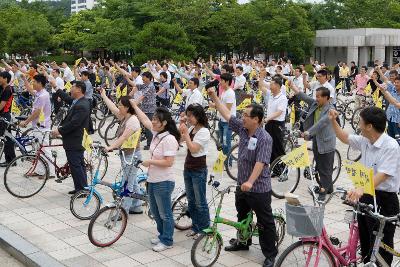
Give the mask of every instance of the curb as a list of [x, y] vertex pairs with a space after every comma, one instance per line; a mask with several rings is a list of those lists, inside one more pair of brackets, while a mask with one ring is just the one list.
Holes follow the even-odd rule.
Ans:
[[6, 251], [23, 264], [30, 267], [63, 267], [65, 266], [49, 255], [44, 252], [40, 249], [20, 236], [3, 225], [0, 224], [0, 247]]

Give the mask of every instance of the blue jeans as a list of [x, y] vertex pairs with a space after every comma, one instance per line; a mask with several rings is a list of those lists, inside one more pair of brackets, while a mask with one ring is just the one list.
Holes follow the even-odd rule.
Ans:
[[228, 155], [229, 151], [230, 153], [231, 147], [232, 131], [229, 126], [227, 122], [218, 121], [219, 136], [219, 140], [222, 146], [222, 150], [225, 155]]
[[209, 227], [210, 219], [209, 210], [207, 201], [206, 196], [207, 168], [196, 170], [184, 170], [184, 178], [185, 186], [188, 202], [188, 210], [190, 215], [192, 219], [192, 230], [197, 233]]
[[163, 181], [165, 182], [153, 183], [148, 183], [148, 192], [151, 212], [155, 219], [157, 226], [157, 230], [159, 233], [158, 237], [163, 244], [169, 246], [173, 245], [174, 222], [172, 210], [172, 203], [171, 196], [174, 189], [175, 183], [171, 181]]
[[[139, 160], [141, 159], [141, 155], [140, 151], [136, 151], [135, 153], [125, 154], [125, 161], [121, 151], [120, 156], [122, 172], [122, 184], [124, 185], [125, 181], [127, 181], [127, 189], [131, 192], [136, 192], [136, 193], [140, 192], [137, 178], [137, 174], [138, 168], [134, 167], [135, 161], [132, 162], [134, 156]], [[130, 209], [131, 210], [137, 212], [142, 211], [142, 201], [128, 197], [124, 197], [122, 206], [128, 213]], [[131, 162], [133, 164], [128, 164]]]
[[394, 122], [388, 121], [388, 124], [387, 133], [390, 137], [395, 138], [396, 135], [400, 135], [400, 127], [397, 125], [399, 124]]

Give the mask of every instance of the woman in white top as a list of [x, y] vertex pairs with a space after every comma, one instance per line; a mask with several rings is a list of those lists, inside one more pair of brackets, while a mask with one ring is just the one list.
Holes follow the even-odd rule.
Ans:
[[142, 165], [148, 168], [148, 187], [147, 187], [149, 198], [151, 212], [155, 219], [157, 225], [158, 237], [151, 239], [150, 241], [154, 246], [153, 251], [160, 252], [173, 247], [174, 221], [172, 211], [171, 197], [175, 184], [175, 174], [173, 168], [174, 160], [179, 146], [178, 141], [180, 141], [181, 136], [172, 117], [170, 112], [164, 107], [157, 108], [151, 120], [139, 108], [135, 100], [131, 99], [130, 102], [142, 124], [154, 134], [150, 146], [151, 159], [143, 161]]
[[210, 218], [206, 194], [207, 168], [206, 159], [207, 149], [210, 138], [210, 133], [208, 129], [208, 120], [205, 112], [202, 106], [198, 104], [190, 104], [186, 110], [186, 114], [187, 122], [192, 126], [188, 129], [187, 127], [183, 122], [180, 126], [180, 131], [182, 136], [182, 140], [185, 141], [188, 149], [184, 167], [184, 179], [188, 202], [188, 210], [192, 220], [192, 230], [186, 236], [196, 239], [203, 230], [209, 227]]
[[[117, 106], [108, 98], [104, 90], [102, 90], [101, 95], [102, 99], [110, 110], [121, 122], [120, 126], [117, 133], [117, 139], [110, 146], [106, 147], [107, 152], [115, 149], [119, 149], [123, 144], [132, 134], [140, 129], [140, 123], [135, 114], [135, 110], [131, 107], [128, 96], [122, 96]], [[138, 192], [139, 188], [137, 178], [137, 169], [134, 165], [135, 162], [132, 162], [134, 158], [140, 159], [141, 155], [139, 147], [139, 141], [136, 148], [124, 148], [120, 149], [121, 168], [123, 172], [123, 179], [127, 184], [123, 193], [123, 195], [127, 195], [131, 192]], [[143, 213], [142, 208], [142, 204], [140, 200], [133, 199], [129, 197], [123, 198], [123, 208], [130, 214], [139, 214]]]

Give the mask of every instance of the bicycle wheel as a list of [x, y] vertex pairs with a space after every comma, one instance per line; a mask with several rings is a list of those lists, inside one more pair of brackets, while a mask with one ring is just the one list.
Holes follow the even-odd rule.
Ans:
[[347, 153], [347, 158], [348, 160], [356, 162], [357, 161], [361, 158], [361, 152], [358, 150], [353, 149], [351, 146], [348, 146]]
[[188, 202], [186, 192], [173, 202], [172, 209], [174, 220], [174, 224], [176, 229], [181, 230], [187, 230], [191, 228], [192, 227], [192, 223], [190, 215], [188, 211]]
[[99, 211], [100, 207], [100, 200], [99, 196], [95, 193], [93, 193], [90, 197], [90, 192], [86, 190], [81, 190], [79, 191], [73, 195], [70, 201], [70, 210], [73, 215], [77, 218], [81, 220], [86, 220], [90, 219]]
[[225, 165], [224, 163], [228, 175], [230, 178], [236, 181], [238, 176], [238, 158], [239, 148], [239, 144], [237, 144], [232, 147], [230, 152], [229, 152], [226, 160], [225, 161]]
[[2, 159], [4, 150], [4, 140], [2, 139], [0, 139], [0, 161]]
[[[297, 266], [301, 267], [308, 266], [314, 266], [315, 261], [317, 258], [318, 247], [318, 243], [310, 241], [301, 242], [303, 241], [299, 241], [289, 246], [279, 257], [276, 263], [275, 267]], [[330, 252], [323, 246], [321, 252], [318, 258], [319, 262], [318, 266], [322, 266], [326, 267], [331, 266], [335, 266], [334, 260]]]
[[107, 129], [108, 125], [109, 125], [115, 120], [115, 116], [113, 115], [108, 115], [101, 120], [98, 125], [98, 131], [99, 135], [103, 140], [105, 137], [105, 132]]
[[[47, 164], [42, 158], [35, 155], [30, 155], [22, 155], [17, 157], [13, 160], [10, 163], [6, 168], [4, 174], [4, 184], [8, 192], [12, 195], [19, 198], [28, 198], [38, 193], [44, 186], [48, 178], [49, 174], [49, 170]], [[41, 174], [43, 175], [38, 175], [37, 173]]]
[[355, 102], [354, 100], [350, 100], [352, 101], [348, 102], [346, 106], [344, 111], [346, 120], [349, 121], [351, 121], [353, 116], [353, 114], [355, 110]]
[[285, 140], [284, 141], [284, 145], [285, 153], [289, 153], [290, 152], [294, 149], [294, 145], [291, 139], [287, 139]]
[[[88, 179], [91, 181], [93, 178], [95, 174], [98, 165], [99, 159], [100, 158], [94, 157], [89, 158], [89, 160], [86, 160], [87, 157], [85, 155], [86, 170]], [[107, 172], [109, 163], [108, 162], [108, 157], [101, 155], [102, 158], [101, 159], [102, 162], [100, 166], [99, 167], [99, 174], [98, 179], [103, 180]], [[96, 153], [92, 153], [92, 155], [94, 154]]]
[[298, 185], [300, 178], [300, 168], [290, 168], [281, 160], [282, 156], [274, 160], [274, 161], [271, 165], [270, 171], [271, 175], [271, 182], [272, 192], [273, 196], [280, 199], [284, 199], [284, 194], [288, 192], [294, 192]]
[[[336, 149], [335, 148], [334, 159], [332, 176], [332, 180], [333, 184], [336, 182], [339, 177], [341, 171], [342, 163], [341, 156], [338, 150]], [[314, 174], [316, 169], [316, 164], [314, 156], [313, 159], [313, 165]], [[315, 177], [318, 183], [320, 182], [319, 177], [317, 174]]]
[[118, 120], [117, 122], [116, 120], [108, 126], [105, 132], [104, 141], [105, 139], [106, 144], [109, 146], [113, 140], [117, 138], [117, 133], [120, 125]]
[[105, 115], [104, 111], [98, 108], [93, 108], [92, 110], [92, 114], [94, 114], [95, 118], [99, 120], [102, 120], [105, 116]]
[[192, 264], [196, 267], [205, 267], [212, 266], [217, 260], [220, 254], [222, 246], [222, 240], [216, 234], [212, 233], [202, 233], [196, 240], [193, 244], [191, 251], [191, 260]]
[[111, 245], [117, 241], [121, 237], [125, 230], [127, 225], [127, 214], [125, 210], [121, 207], [104, 207], [98, 211], [91, 220], [88, 229], [88, 235], [90, 242], [94, 245], [98, 247], [106, 247]]
[[281, 216], [274, 215], [274, 219], [276, 228], [276, 236], [277, 234], [276, 243], [277, 247], [281, 244], [285, 236], [285, 233], [286, 223], [283, 217]]
[[355, 110], [352, 117], [351, 121], [351, 125], [356, 134], [358, 134], [360, 132], [359, 127], [360, 118], [360, 114], [363, 109], [364, 108], [359, 108]]

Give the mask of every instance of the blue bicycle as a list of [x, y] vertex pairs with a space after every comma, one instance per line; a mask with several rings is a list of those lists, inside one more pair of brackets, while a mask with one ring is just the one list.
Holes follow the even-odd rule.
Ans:
[[[70, 201], [70, 210], [75, 217], [82, 220], [89, 220], [100, 210], [100, 206], [105, 201], [100, 192], [95, 187], [100, 184], [109, 187], [113, 192], [113, 198], [127, 196], [127, 183], [122, 174], [122, 169], [120, 170], [113, 183], [106, 182], [101, 180], [99, 169], [102, 163], [102, 158], [109, 156], [100, 145], [98, 142], [94, 143], [96, 153], [95, 157], [99, 159], [98, 164], [91, 183], [85, 190], [81, 190], [73, 195]], [[145, 184], [147, 180], [147, 173], [143, 172], [139, 167], [141, 171], [137, 175], [138, 184], [141, 192], [138, 193], [145, 193]], [[133, 158], [131, 162], [125, 162], [129, 165], [134, 164], [136, 168], [140, 163], [137, 158]], [[124, 153], [123, 157], [125, 161]], [[122, 179], [117, 179], [119, 177]]]

